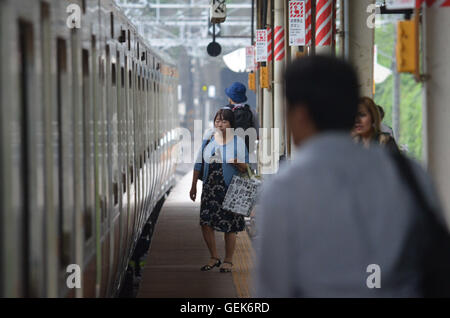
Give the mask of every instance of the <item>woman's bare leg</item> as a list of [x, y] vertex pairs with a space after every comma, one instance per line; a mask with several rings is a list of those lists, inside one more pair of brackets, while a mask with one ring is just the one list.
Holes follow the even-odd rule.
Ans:
[[[213, 257], [218, 259], [219, 258], [217, 252], [215, 238], [215, 234], [214, 229], [209, 226], [205, 225], [201, 225], [203, 237], [209, 250], [211, 257]], [[208, 264], [212, 266], [216, 263], [216, 260], [211, 259], [209, 263]]]
[[[236, 233], [225, 233], [225, 247], [226, 253], [224, 261], [225, 262], [233, 263], [232, 262], [235, 249], [236, 241]], [[229, 264], [225, 264], [224, 266], [225, 268], [229, 268], [232, 266]]]

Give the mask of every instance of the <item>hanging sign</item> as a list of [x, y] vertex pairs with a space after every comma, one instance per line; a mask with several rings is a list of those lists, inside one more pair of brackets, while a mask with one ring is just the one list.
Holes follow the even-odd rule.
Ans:
[[250, 47], [246, 47], [246, 70], [249, 72], [254, 71], [255, 61], [255, 57], [254, 46], [248, 46]]
[[412, 9], [415, 7], [416, 1], [417, 0], [386, 0], [386, 8], [389, 9]]
[[260, 29], [256, 30], [256, 62], [267, 62], [267, 30], [263, 29]]
[[294, 1], [289, 1], [289, 46], [305, 46], [305, 35], [306, 37], [305, 26], [306, 15], [305, 8], [305, 0], [298, 0]]

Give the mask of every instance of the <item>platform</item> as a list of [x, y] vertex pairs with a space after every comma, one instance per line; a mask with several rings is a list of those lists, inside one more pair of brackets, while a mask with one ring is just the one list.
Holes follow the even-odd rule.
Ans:
[[[203, 272], [199, 269], [209, 261], [209, 252], [203, 239], [199, 223], [199, 212], [202, 183], [198, 182], [197, 202], [193, 203], [189, 197], [189, 193], [192, 177], [192, 171], [184, 176], [170, 194], [161, 210], [145, 265], [138, 295], [139, 298], [245, 298], [251, 296], [251, 287], [250, 276], [253, 266], [253, 252], [250, 239], [245, 231], [238, 234], [237, 238], [235, 255], [233, 260], [234, 266], [232, 273], [221, 273], [217, 267], [208, 272]], [[216, 242], [219, 254], [222, 260], [224, 256], [224, 243], [223, 234], [216, 232]]]

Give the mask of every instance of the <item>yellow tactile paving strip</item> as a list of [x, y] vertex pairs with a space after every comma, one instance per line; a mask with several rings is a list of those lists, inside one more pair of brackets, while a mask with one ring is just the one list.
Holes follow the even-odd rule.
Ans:
[[254, 253], [250, 239], [246, 231], [242, 231], [237, 235], [236, 246], [234, 257], [234, 263], [232, 275], [233, 275], [233, 281], [239, 298], [248, 298], [252, 297], [252, 292], [251, 275], [253, 268]]

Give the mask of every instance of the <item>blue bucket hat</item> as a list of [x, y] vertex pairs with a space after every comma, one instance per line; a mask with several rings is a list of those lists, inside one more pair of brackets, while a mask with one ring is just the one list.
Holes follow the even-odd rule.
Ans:
[[246, 88], [242, 83], [236, 82], [229, 87], [224, 90], [226, 94], [233, 102], [238, 103], [243, 103], [247, 101], [246, 92]]

